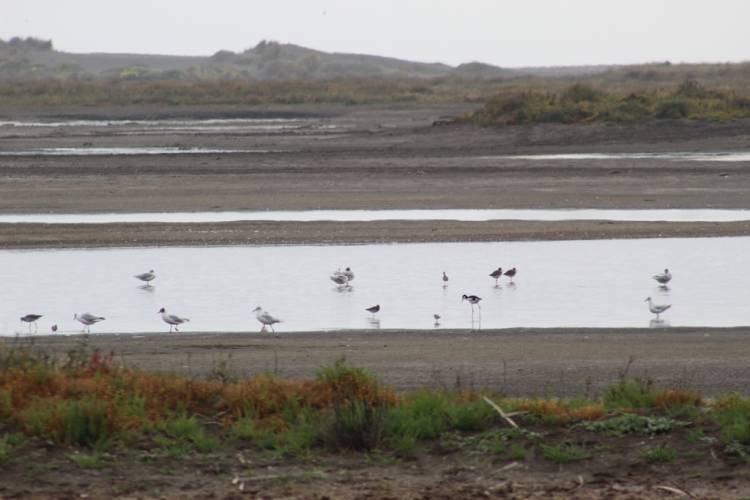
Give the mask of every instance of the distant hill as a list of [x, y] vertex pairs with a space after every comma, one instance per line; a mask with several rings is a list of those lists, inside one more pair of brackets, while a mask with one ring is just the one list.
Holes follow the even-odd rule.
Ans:
[[319, 80], [356, 77], [418, 78], [498, 79], [528, 75], [551, 76], [574, 76], [601, 73], [615, 66], [599, 66], [509, 69], [478, 62], [473, 62], [454, 67], [440, 63], [423, 63], [379, 56], [342, 53], [328, 53], [291, 44], [284, 44], [272, 41], [262, 41], [254, 47], [239, 53], [223, 50], [209, 56], [182, 56], [138, 54], [87, 53], [83, 54], [56, 51], [51, 41], [32, 38], [14, 38], [8, 41], [0, 40], [0, 80], [59, 77], [88, 78], [118, 78], [144, 80], [173, 79], [228, 79], [273, 80]]

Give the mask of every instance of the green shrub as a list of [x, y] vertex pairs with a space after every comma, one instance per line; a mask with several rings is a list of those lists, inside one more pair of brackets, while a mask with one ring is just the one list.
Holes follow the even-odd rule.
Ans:
[[657, 392], [652, 381], [647, 379], [621, 379], [618, 384], [608, 389], [603, 396], [603, 402], [606, 408], [646, 408], [653, 407], [656, 400]]
[[189, 445], [199, 452], [205, 453], [215, 451], [219, 446], [217, 440], [209, 435], [200, 423], [193, 417], [179, 417], [167, 420], [160, 425], [160, 429], [170, 438], [180, 444], [185, 444]]
[[28, 433], [63, 444], [74, 444], [90, 446], [100, 441], [108, 439], [112, 434], [113, 427], [112, 416], [104, 402], [91, 398], [86, 398], [81, 400], [35, 399], [20, 415], [20, 419]]
[[373, 405], [366, 401], [353, 399], [349, 399], [335, 404], [330, 416], [328, 425], [324, 437], [327, 444], [334, 449], [343, 448], [361, 451], [368, 451], [378, 446], [383, 440], [388, 411], [387, 407], [379, 405]]

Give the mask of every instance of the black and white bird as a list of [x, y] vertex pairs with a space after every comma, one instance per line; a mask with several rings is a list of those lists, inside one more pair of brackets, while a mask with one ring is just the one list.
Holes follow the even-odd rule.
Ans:
[[668, 269], [664, 269], [664, 272], [652, 276], [652, 278], [658, 282], [662, 287], [666, 287], [666, 285], [670, 282], [672, 278], [672, 274], [670, 273]]
[[270, 326], [273, 333], [278, 337], [272, 325], [283, 321], [275, 317], [265, 311], [259, 306], [252, 310], [256, 314], [256, 318], [262, 325], [261, 332], [265, 331], [266, 326]]
[[667, 304], [663, 305], [655, 304], [652, 301], [651, 297], [647, 297], [645, 300], [648, 304], [650, 312], [656, 314], [656, 319], [658, 320], [660, 314], [664, 312], [671, 307], [671, 304]]
[[166, 323], [170, 325], [170, 334], [173, 327], [175, 331], [179, 332], [178, 326], [186, 322], [190, 322], [190, 319], [178, 316], [174, 314], [170, 314], [166, 312], [165, 308], [162, 308], [157, 312], [161, 314], [162, 320]]
[[29, 332], [31, 332], [31, 328], [32, 322], [34, 325], [34, 329], [35, 333], [37, 330], [37, 326], [36, 321], [42, 317], [42, 315], [34, 314], [26, 314], [20, 318], [20, 321], [27, 323], [28, 323], [29, 328]]
[[517, 272], [517, 269], [514, 267], [504, 272], [504, 275], [510, 278], [511, 284], [513, 281], [513, 279]]
[[503, 268], [499, 267], [491, 273], [488, 275], [492, 278], [495, 279], [496, 284], [496, 288], [498, 286], [498, 282], [499, 278], [503, 275], [502, 269]]
[[442, 274], [443, 288], [446, 288], [448, 285], [449, 278], [445, 272], [444, 270]]
[[365, 310], [371, 313], [373, 316], [380, 311], [381, 308], [379, 304], [377, 304], [377, 305], [366, 308]]
[[152, 269], [147, 272], [135, 275], [133, 276], [137, 279], [142, 281], [146, 283], [146, 286], [151, 286], [150, 282], [154, 280], [156, 277], [154, 270]]
[[96, 316], [88, 312], [85, 312], [81, 314], [74, 314], [74, 319], [78, 321], [84, 325], [84, 332], [88, 331], [90, 334], [90, 326], [95, 324], [106, 319], [107, 318]]
[[474, 308], [475, 304], [478, 308], [481, 316], [481, 307], [479, 303], [482, 299], [482, 298], [475, 295], [468, 295], [464, 294], [463, 296], [462, 294], [462, 303], [463, 301], [467, 301], [470, 303], [472, 312], [472, 317], [473, 319], [474, 312]]

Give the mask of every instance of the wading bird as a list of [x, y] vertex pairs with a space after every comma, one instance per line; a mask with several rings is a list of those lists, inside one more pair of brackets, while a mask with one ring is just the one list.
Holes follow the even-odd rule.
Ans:
[[85, 312], [81, 314], [74, 314], [74, 319], [78, 321], [84, 325], [83, 333], [87, 331], [87, 329], [90, 334], [90, 326], [99, 322], [105, 320], [105, 318], [96, 316], [88, 312]]
[[145, 287], [146, 286], [151, 286], [150, 282], [155, 279], [156, 275], [153, 269], [149, 271], [141, 274], [134, 275], [135, 278], [142, 281], [146, 283]]
[[175, 331], [179, 332], [177, 327], [182, 324], [191, 320], [188, 318], [180, 317], [176, 315], [167, 313], [165, 308], [161, 308], [158, 312], [161, 316], [164, 322], [170, 325], [170, 329], [169, 331], [171, 334], [173, 326]]
[[42, 315], [34, 314], [26, 314], [20, 318], [20, 321], [27, 323], [28, 323], [29, 328], [29, 332], [31, 332], [31, 325], [33, 322], [34, 326], [34, 330], [36, 333], [37, 329], [37, 326], [36, 321], [42, 317]]
[[666, 287], [669, 282], [670, 282], [672, 278], [672, 274], [670, 273], [668, 269], [665, 269], [663, 273], [660, 273], [652, 276], [652, 278], [658, 282], [662, 287]]
[[377, 304], [377, 305], [366, 308], [365, 310], [371, 313], [373, 316], [380, 311], [381, 308], [379, 304]]
[[671, 304], [663, 305], [653, 304], [651, 297], [647, 297], [645, 300], [648, 304], [650, 312], [656, 314], [656, 319], [659, 320], [659, 315], [671, 307]]
[[267, 312], [263, 310], [259, 305], [253, 311], [256, 315], [257, 320], [262, 324], [261, 332], [265, 331], [266, 326], [270, 326], [272, 331], [274, 335], [278, 336], [273, 328], [273, 324], [279, 323], [283, 320], [274, 317]]
[[499, 279], [502, 275], [502, 268], [498, 267], [496, 270], [489, 274], [490, 277], [495, 279], [496, 285], [495, 285], [497, 288]]
[[504, 272], [504, 275], [510, 278], [511, 284], [513, 281], [513, 279], [517, 272], [517, 271], [515, 267]]
[[469, 302], [471, 306], [472, 315], [472, 319], [474, 315], [474, 305], [478, 306], [480, 317], [481, 315], [481, 307], [479, 303], [482, 299], [482, 298], [475, 295], [468, 295], [464, 294], [463, 296], [462, 294], [462, 303], [464, 300]]
[[445, 272], [443, 271], [442, 275], [443, 287], [444, 288], [446, 288], [448, 285], [449, 278]]
[[337, 272], [330, 276], [331, 280], [340, 287], [344, 287], [348, 286], [348, 282], [349, 282], [348, 278], [342, 273]]

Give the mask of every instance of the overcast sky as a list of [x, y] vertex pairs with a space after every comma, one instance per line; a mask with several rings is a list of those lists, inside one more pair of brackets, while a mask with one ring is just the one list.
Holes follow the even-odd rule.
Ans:
[[750, 1], [746, 0], [417, 0], [209, 0], [4, 0], [0, 8], [0, 39], [28, 35], [53, 40], [56, 49], [71, 52], [113, 52], [209, 55], [221, 49], [241, 51], [264, 39], [293, 43], [325, 51], [374, 54], [427, 62], [442, 62], [453, 65], [476, 60], [507, 67], [653, 62], [669, 60], [673, 62], [717, 62], [750, 60]]

